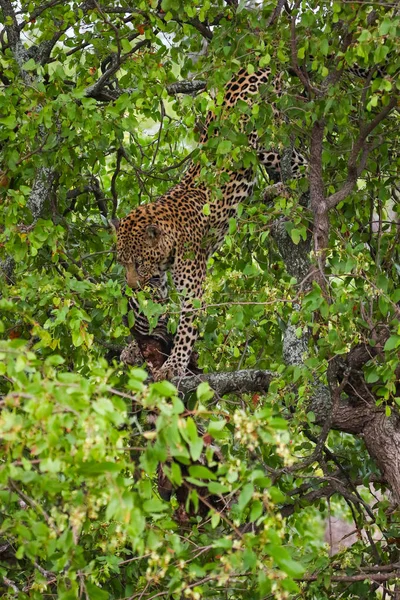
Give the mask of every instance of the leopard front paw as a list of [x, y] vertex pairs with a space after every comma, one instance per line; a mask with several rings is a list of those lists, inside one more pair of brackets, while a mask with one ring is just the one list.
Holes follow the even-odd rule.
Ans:
[[161, 368], [152, 373], [155, 381], [170, 380], [175, 377], [183, 375], [184, 371], [181, 365], [180, 365], [175, 361], [168, 358], [166, 362], [162, 366]]

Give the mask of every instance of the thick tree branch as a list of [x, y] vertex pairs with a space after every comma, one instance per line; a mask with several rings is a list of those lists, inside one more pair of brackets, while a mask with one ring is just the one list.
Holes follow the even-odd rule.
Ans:
[[387, 417], [384, 410], [375, 409], [374, 418], [369, 420], [365, 425], [362, 433], [365, 444], [369, 453], [376, 461], [383, 475], [390, 486], [396, 500], [400, 505], [400, 416], [397, 410], [392, 410], [390, 417]]
[[310, 155], [310, 172], [309, 177], [311, 206], [314, 213], [318, 210], [319, 206], [325, 197], [322, 168], [322, 157], [324, 128], [324, 120], [319, 120], [314, 123], [311, 134]]
[[277, 376], [273, 372], [262, 370], [239, 370], [241, 371], [203, 374], [187, 377], [173, 379], [172, 382], [178, 389], [184, 395], [196, 390], [197, 386], [202, 382], [208, 382], [211, 388], [219, 395], [231, 393], [237, 394], [255, 392], [266, 392], [272, 379]]
[[314, 241], [314, 249], [319, 267], [319, 272], [318, 283], [323, 287], [324, 281], [325, 252], [329, 242], [329, 216], [325, 198], [324, 185], [322, 171], [322, 156], [324, 129], [324, 120], [319, 120], [314, 123], [311, 135], [310, 160], [310, 172], [309, 176], [310, 190], [310, 198], [314, 219], [314, 229], [313, 233]]
[[43, 41], [40, 45], [35, 48], [35, 61], [43, 65], [47, 64], [49, 61], [51, 53], [54, 47], [58, 41], [64, 34], [67, 29], [67, 27], [63, 29], [61, 27], [60, 30], [56, 32], [50, 40]]
[[205, 38], [210, 41], [212, 40], [213, 36], [213, 34], [210, 28], [204, 23], [202, 23], [197, 17], [192, 19], [191, 19], [187, 22], [190, 24]]
[[193, 94], [198, 93], [202, 91], [206, 88], [206, 81], [202, 80], [187, 80], [185, 81], [181, 81], [173, 83], [167, 86], [167, 90], [169, 95], [184, 94]]
[[286, 0], [278, 0], [275, 8], [271, 14], [267, 22], [267, 27], [268, 27], [274, 23], [279, 17], [286, 2]]
[[4, 276], [5, 281], [8, 283], [12, 284], [13, 282], [12, 283], [13, 274], [15, 266], [15, 262], [13, 258], [11, 256], [7, 256], [4, 261], [0, 261], [0, 271]]
[[[98, 101], [105, 102], [111, 102], [116, 100], [123, 94], [131, 94], [136, 91], [136, 88], [114, 89], [104, 87], [107, 85], [107, 81], [101, 89], [93, 88], [95, 84], [86, 90], [86, 95], [89, 93], [91, 97]], [[202, 80], [185, 80], [183, 81], [175, 82], [166, 86], [166, 89], [169, 95], [174, 96], [178, 94], [196, 94], [202, 91], [206, 88], [206, 82]]]
[[8, 43], [13, 50], [20, 40], [19, 28], [15, 13], [11, 3], [9, 0], [0, 0], [0, 6], [2, 10], [4, 19], [5, 27], [7, 34], [8, 39]]
[[13, 6], [9, 0], [0, 0], [0, 6], [2, 10], [5, 24], [5, 28], [7, 35], [8, 44], [12, 51], [14, 57], [21, 71], [21, 73], [25, 83], [30, 83], [31, 79], [30, 75], [22, 69], [23, 64], [29, 59], [29, 55], [27, 51], [24, 47], [20, 39], [20, 32]]
[[54, 168], [42, 166], [38, 170], [36, 176], [27, 204], [35, 221], [40, 217], [44, 205], [52, 187], [56, 174]]
[[[367, 572], [354, 575], [333, 575], [329, 577], [330, 581], [336, 582], [351, 583], [362, 582], [368, 580], [382, 583], [394, 579], [398, 579], [400, 576], [400, 570], [396, 570], [388, 573], [375, 573]], [[308, 575], [296, 580], [310, 582], [317, 581], [322, 575]]]

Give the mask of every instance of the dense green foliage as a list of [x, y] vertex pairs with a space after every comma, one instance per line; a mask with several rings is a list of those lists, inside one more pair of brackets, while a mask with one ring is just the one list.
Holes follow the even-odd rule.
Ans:
[[[252, 6], [242, 2], [173, 0], [109, 3], [33, 2], [18, 4], [0, 0], [1, 43], [0, 66], [0, 256], [3, 272], [0, 302], [0, 507], [0, 586], [2, 597], [74, 599], [243, 598], [376, 598], [376, 580], [392, 590], [399, 573], [399, 519], [388, 508], [387, 482], [360, 438], [337, 426], [321, 435], [321, 421], [312, 406], [317, 378], [336, 392], [329, 369], [333, 359], [366, 342], [372, 358], [361, 367], [369, 396], [387, 419], [396, 414], [399, 400], [400, 283], [398, 178], [398, 116], [394, 110], [398, 91], [400, 17], [392, 5], [343, 2], [300, 2], [278, 16], [275, 1]], [[308, 153], [316, 123], [323, 122], [322, 171], [327, 198], [353, 177], [352, 150], [369, 127], [371, 135], [361, 141], [354, 165], [365, 163], [345, 197], [331, 208], [327, 247], [308, 251], [317, 210], [307, 203], [308, 176], [288, 185], [291, 192], [272, 200], [264, 196], [268, 175], [258, 168], [256, 192], [240, 208], [222, 250], [210, 260], [203, 312], [199, 310], [199, 365], [207, 372], [257, 368], [277, 373], [266, 393], [217, 396], [203, 383], [186, 408], [171, 382], [148, 383], [145, 371], [120, 365], [116, 349], [123, 347], [129, 334], [122, 268], [115, 262], [114, 235], [108, 220], [160, 195], [181, 177], [190, 157], [202, 165], [202, 178], [215, 185], [217, 167], [257, 162], [240, 127], [240, 113], [249, 112], [248, 129], [257, 129], [266, 148], [296, 146]], [[220, 115], [224, 84], [244, 65], [250, 72], [269, 65], [273, 75], [282, 73], [283, 94], [277, 98], [269, 88], [251, 107], [238, 103], [203, 148], [197, 148], [196, 124], [211, 110]], [[332, 514], [353, 523], [359, 540], [332, 559], [324, 539], [325, 519]], [[293, 254], [306, 255], [321, 273], [301, 284], [280, 252], [273, 229], [280, 218]], [[159, 463], [175, 487], [187, 490], [186, 506], [161, 500], [156, 483]], [[290, 365], [283, 352], [284, 333], [289, 324], [295, 327], [294, 340], [307, 339], [308, 355]], [[182, 80], [207, 81], [207, 93], [175, 94], [172, 85]], [[159, 307], [143, 297], [143, 309], [149, 318], [159, 314]], [[171, 299], [172, 328], [180, 306]], [[275, 102], [282, 118], [274, 118], [271, 103]], [[320, 168], [311, 155], [311, 171]]]

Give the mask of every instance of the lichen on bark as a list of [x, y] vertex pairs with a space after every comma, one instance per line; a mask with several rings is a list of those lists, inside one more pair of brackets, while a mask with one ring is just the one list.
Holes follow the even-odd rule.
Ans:
[[29, 198], [27, 204], [35, 221], [40, 217], [44, 205], [49, 195], [55, 176], [55, 170], [49, 167], [40, 167], [37, 173]]

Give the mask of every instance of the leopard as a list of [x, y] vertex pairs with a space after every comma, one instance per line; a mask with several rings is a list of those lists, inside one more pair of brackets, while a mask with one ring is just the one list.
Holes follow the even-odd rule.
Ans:
[[[255, 182], [255, 169], [253, 165], [224, 171], [217, 200], [212, 189], [200, 177], [200, 165], [193, 162], [179, 182], [162, 196], [148, 203], [135, 207], [130, 213], [115, 224], [117, 239], [117, 261], [124, 267], [127, 285], [134, 291], [150, 285], [162, 301], [168, 295], [167, 272], [171, 274], [173, 284], [182, 299], [179, 322], [170, 353], [164, 364], [152, 377], [158, 380], [184, 376], [198, 335], [198, 330], [194, 323], [194, 301], [202, 297], [208, 259], [221, 246], [228, 231], [230, 219], [235, 217], [238, 205], [251, 195]], [[226, 85], [222, 108], [229, 111], [240, 99], [250, 105], [262, 86], [271, 84], [271, 68], [262, 68], [253, 73], [244, 68]], [[279, 173], [281, 161], [279, 152], [260, 148], [256, 133], [250, 133], [249, 144], [255, 149], [260, 163], [270, 172]], [[294, 148], [292, 154], [292, 173], [294, 178], [301, 176], [301, 167], [307, 164], [307, 159]], [[139, 315], [138, 304], [133, 297], [130, 304], [134, 311], [139, 331], [145, 335], [149, 333], [144, 317]], [[207, 141], [209, 124], [216, 119], [211, 110], [207, 115], [205, 129], [199, 143]], [[165, 320], [158, 329], [159, 335], [164, 336], [166, 325]], [[279, 95], [281, 86], [273, 81], [275, 94]]]

